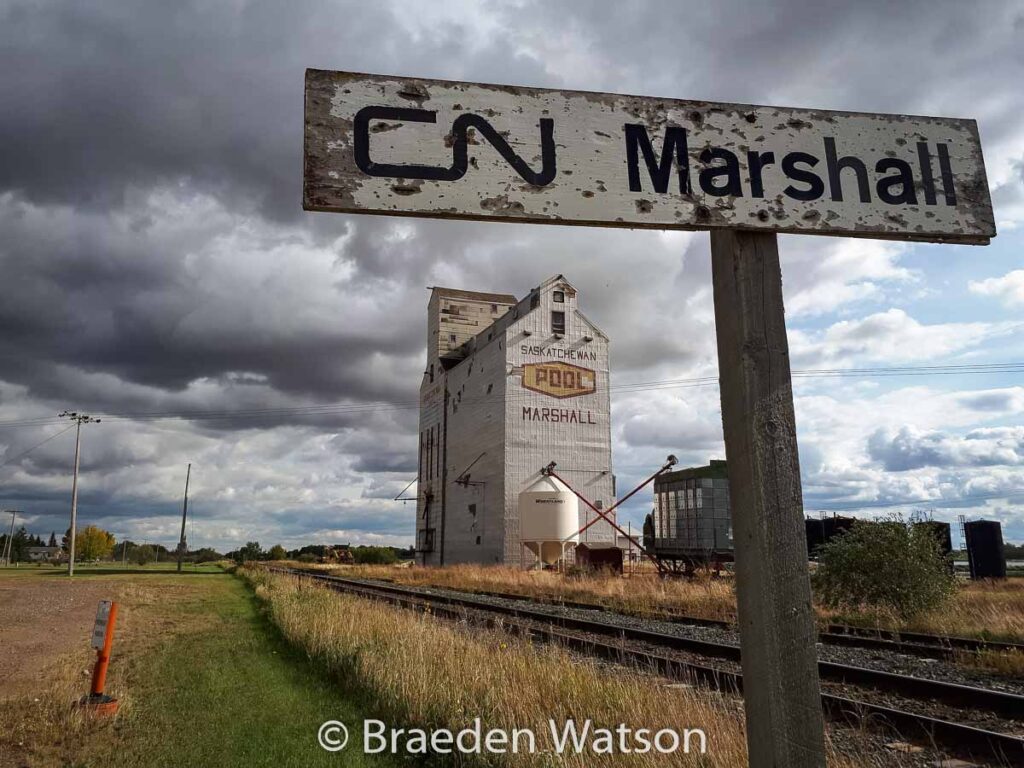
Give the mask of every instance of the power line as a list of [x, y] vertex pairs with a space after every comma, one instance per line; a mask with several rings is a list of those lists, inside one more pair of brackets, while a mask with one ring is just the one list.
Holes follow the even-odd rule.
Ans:
[[1009, 500], [1024, 497], [1024, 488], [987, 493], [969, 494], [954, 498], [934, 498], [899, 499], [883, 501], [869, 501], [825, 502], [821, 504], [810, 502], [805, 499], [804, 506], [805, 513], [809, 514], [820, 511], [825, 512], [856, 511], [864, 509], [872, 509], [891, 508], [904, 506], [917, 505], [941, 509], [954, 508], [961, 506], [966, 502], [1000, 499], [1005, 499]]
[[4, 467], [26, 456], [46, 443], [67, 432], [74, 428], [76, 424], [71, 424], [71, 425], [48, 437], [37, 443], [28, 449], [19, 454], [4, 461], [0, 466], [0, 468]]
[[[265, 419], [283, 416], [323, 416], [389, 412], [419, 409], [420, 401], [401, 401], [392, 404], [370, 403], [340, 404], [342, 403], [212, 411], [191, 410], [122, 412], [103, 413], [103, 417], [110, 420], [153, 421], [167, 419], [179, 419], [197, 421], [224, 421]], [[1024, 363], [990, 363], [981, 364], [885, 367], [838, 369], [804, 369], [791, 371], [793, 378], [846, 378], [904, 376], [920, 376], [1024, 373]], [[620, 393], [690, 388], [717, 385], [718, 376], [706, 376], [633, 383], [610, 386], [609, 391]], [[54, 423], [55, 418], [39, 417], [34, 419], [13, 420], [0, 423], [0, 428], [37, 426]], [[460, 399], [457, 404], [475, 404], [497, 399], [497, 395]], [[514, 395], [508, 399], [525, 399], [532, 396], [531, 392]]]

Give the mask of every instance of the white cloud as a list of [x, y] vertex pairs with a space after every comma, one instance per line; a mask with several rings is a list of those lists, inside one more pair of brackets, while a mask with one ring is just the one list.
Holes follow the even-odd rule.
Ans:
[[979, 295], [993, 297], [998, 299], [1008, 306], [1015, 306], [1024, 305], [1024, 269], [1020, 270], [1014, 270], [1000, 277], [990, 278], [978, 281], [970, 281], [967, 286], [971, 292]]
[[[911, 386], [874, 394], [851, 388], [845, 394], [833, 386], [827, 394], [797, 395], [796, 407], [801, 456], [814, 455], [815, 463], [802, 461], [805, 505], [809, 513], [817, 509], [856, 509], [858, 514], [898, 510], [939, 508], [938, 518], [954, 521], [956, 514], [999, 516], [1009, 527], [1004, 535], [1011, 540], [1024, 539], [1024, 512], [1019, 505], [1024, 484], [1020, 477], [1020, 466], [1024, 459], [1024, 427], [991, 425], [1019, 415], [1024, 398], [1024, 387], [966, 391], [945, 391], [929, 386]], [[907, 499], [933, 500], [904, 506], [887, 506]]]
[[849, 238], [822, 241], [817, 238], [792, 238], [784, 239], [782, 247], [783, 276], [786, 289], [786, 312], [789, 317], [813, 316], [839, 311], [854, 303], [870, 300], [879, 301], [886, 297], [888, 288], [892, 286], [897, 288], [914, 283], [919, 279], [912, 271], [899, 265], [899, 258], [907, 250], [903, 244]]
[[922, 324], [901, 309], [892, 308], [863, 318], [839, 321], [821, 331], [790, 330], [789, 336], [795, 367], [823, 367], [848, 368], [867, 362], [881, 362], [898, 363], [940, 359], [949, 355], [971, 349], [991, 339], [1011, 333], [1020, 324], [1008, 323], [948, 323]]

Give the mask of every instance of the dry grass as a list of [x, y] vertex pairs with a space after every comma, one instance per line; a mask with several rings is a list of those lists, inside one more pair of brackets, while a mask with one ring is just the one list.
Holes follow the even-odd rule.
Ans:
[[[358, 688], [372, 698], [382, 719], [406, 727], [458, 729], [480, 716], [486, 727], [532, 729], [537, 735], [537, 749], [544, 749], [548, 720], [591, 718], [597, 724], [612, 727], [621, 722], [640, 727], [701, 728], [708, 736], [707, 755], [563, 755], [557, 764], [569, 766], [734, 766], [747, 764], [741, 701], [694, 689], [668, 686], [655, 678], [621, 672], [611, 675], [594, 662], [578, 659], [557, 648], [531, 645], [494, 631], [463, 631], [433, 619], [332, 592], [299, 580], [258, 570], [245, 572], [285, 637], [325, 667], [342, 685]], [[552, 765], [552, 755], [515, 756], [514, 765]], [[861, 759], [854, 761], [831, 752], [829, 763], [834, 766], [864, 765]]]
[[[415, 568], [388, 566], [314, 566], [295, 564], [304, 568], [315, 568], [350, 577], [386, 579], [412, 586], [431, 585], [469, 591], [492, 591], [599, 604], [618, 611], [647, 616], [679, 614], [715, 619], [735, 620], [735, 596], [731, 577], [663, 580], [647, 573], [626, 578], [608, 575], [574, 578], [551, 572], [524, 571], [516, 568], [497, 566], [460, 565], [441, 568]], [[1024, 578], [999, 581], [963, 582], [946, 606], [908, 621], [876, 612], [841, 613], [818, 606], [818, 614], [822, 623], [833, 621], [888, 629], [958, 635], [1024, 643]]]
[[0, 746], [6, 744], [10, 751], [0, 748], [0, 766], [13, 766], [28, 759], [50, 758], [63, 751], [60, 745], [62, 741], [74, 742], [85, 732], [96, 727], [80, 710], [72, 709], [70, 703], [82, 695], [88, 688], [88, 679], [83, 673], [92, 661], [91, 654], [84, 652], [66, 655], [47, 667], [47, 679], [36, 696], [15, 702], [7, 701], [0, 702], [0, 727], [6, 736], [0, 740]]
[[504, 566], [457, 565], [437, 569], [384, 566], [333, 566], [326, 569], [341, 575], [362, 578], [390, 579], [398, 583], [414, 586], [432, 585], [471, 591], [494, 591], [598, 604], [613, 609], [637, 615], [655, 615], [667, 612], [727, 620], [735, 619], [735, 600], [732, 578], [661, 579], [656, 574], [638, 574], [625, 578], [613, 575], [599, 574], [589, 576], [569, 577], [550, 571], [530, 571]]
[[[82, 744], [87, 741], [112, 738], [118, 720], [95, 717], [71, 705], [89, 691], [96, 652], [83, 642], [80, 648], [63, 654], [47, 663], [40, 671], [40, 683], [36, 695], [0, 699], [0, 731], [5, 735], [0, 740], [0, 768], [14, 766], [72, 764]], [[105, 690], [120, 701], [118, 719], [131, 714], [133, 707], [133, 699], [125, 684], [124, 664], [110, 666]], [[113, 596], [124, 605], [151, 604], [157, 597], [145, 587], [123, 584], [111, 587]], [[118, 652], [132, 628], [123, 615], [118, 626]], [[9, 751], [2, 748], [5, 742], [10, 747]]]
[[[658, 727], [699, 727], [711, 736], [710, 756], [695, 756], [680, 765], [732, 766], [746, 764], [741, 717], [713, 697], [675, 689], [652, 689], [649, 682], [632, 677], [603, 675], [594, 665], [573, 660], [555, 649], [531, 647], [497, 633], [481, 632], [472, 637], [435, 621], [305, 585], [301, 590], [295, 579], [258, 573], [249, 576], [285, 636], [327, 667], [345, 683], [354, 683], [370, 691], [384, 718], [408, 727], [459, 729], [479, 716], [488, 727], [507, 729], [530, 727], [542, 740], [548, 717], [556, 720], [589, 717], [606, 726], [622, 722]], [[591, 755], [565, 757], [565, 766], [627, 764], [620, 758], [612, 760]], [[518, 755], [516, 765], [548, 765], [548, 757]], [[629, 764], [641, 766], [665, 763], [665, 757], [639, 756]]]
[[1007, 579], [999, 581], [984, 581], [968, 583], [957, 591], [951, 605], [926, 615], [908, 624], [905, 628], [909, 630], [965, 635], [982, 635], [990, 639], [1001, 639], [1024, 642], [1024, 579]]
[[958, 660], [967, 666], [973, 667], [983, 671], [1020, 679], [1024, 679], [1024, 653], [986, 650], [975, 653], [966, 652], [958, 655]]
[[[209, 627], [209, 621], [200, 623], [200, 617], [178, 610], [193, 596], [187, 584], [174, 581], [174, 576], [155, 573], [143, 584], [131, 581], [131, 576], [75, 576], [105, 584], [106, 595], [120, 603], [111, 665], [106, 679], [106, 693], [118, 699], [119, 709], [116, 718], [97, 717], [71, 705], [89, 691], [95, 656], [85, 633], [73, 649], [39, 662], [38, 686], [31, 694], [10, 696], [0, 689], [0, 768], [89, 764], [82, 757], [83, 751], [101, 749], [118, 739], [126, 721], [130, 721], [137, 710], [130, 680], [147, 672], [139, 668], [140, 660], [157, 648], [168, 633], [184, 633]], [[47, 577], [43, 571], [26, 572], [17, 584], [30, 589], [33, 581]], [[167, 615], [173, 612], [172, 622]]]
[[921, 615], [909, 621], [901, 621], [891, 616], [871, 612], [851, 613], [832, 613], [818, 609], [819, 613], [831, 620], [842, 621], [863, 626], [877, 626], [890, 629], [953, 635], [1024, 643], [1024, 579], [1007, 579], [998, 581], [965, 582], [959, 585], [952, 599], [945, 606]]

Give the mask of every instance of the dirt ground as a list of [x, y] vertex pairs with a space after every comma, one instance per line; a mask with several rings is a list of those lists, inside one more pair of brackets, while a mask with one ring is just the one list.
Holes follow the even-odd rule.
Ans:
[[69, 579], [56, 573], [44, 576], [1, 578], [0, 583], [0, 645], [5, 651], [0, 656], [0, 679], [3, 683], [1, 698], [14, 698], [29, 694], [39, 689], [49, 667], [62, 655], [71, 650], [88, 646], [99, 600], [116, 598], [120, 587], [115, 582], [93, 578], [78, 580]]

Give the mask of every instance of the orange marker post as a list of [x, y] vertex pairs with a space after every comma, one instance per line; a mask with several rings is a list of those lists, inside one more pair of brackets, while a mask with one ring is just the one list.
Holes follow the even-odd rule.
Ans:
[[110, 658], [118, 605], [112, 601], [100, 601], [92, 637], [92, 646], [97, 649], [97, 657], [93, 673], [90, 693], [78, 702], [79, 706], [99, 715], [110, 715], [116, 712], [119, 704], [118, 700], [104, 694], [105, 681]]

